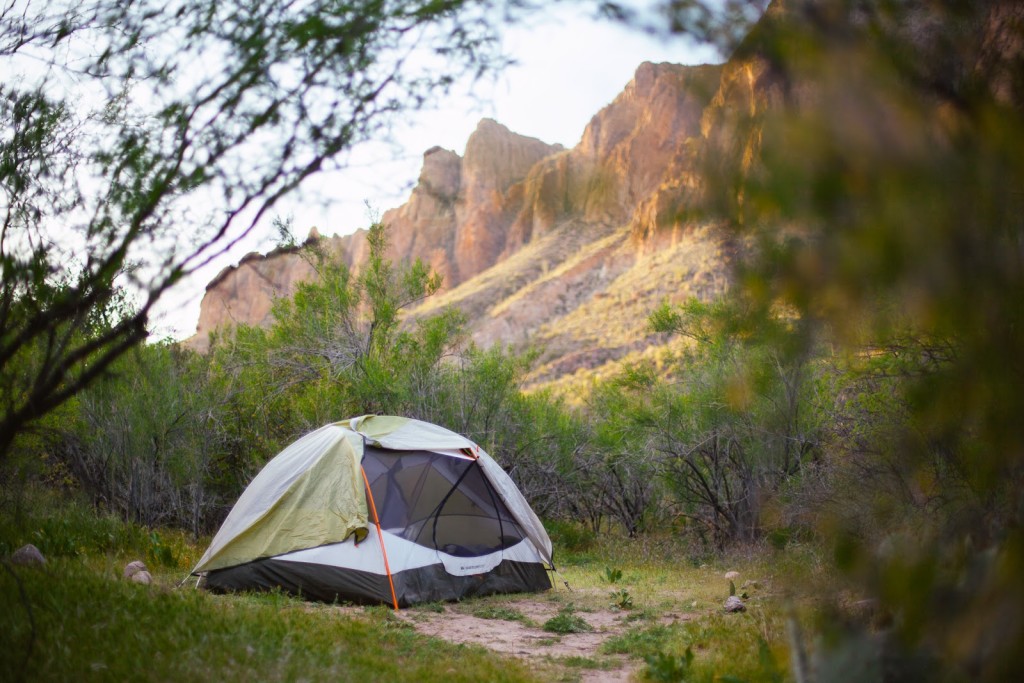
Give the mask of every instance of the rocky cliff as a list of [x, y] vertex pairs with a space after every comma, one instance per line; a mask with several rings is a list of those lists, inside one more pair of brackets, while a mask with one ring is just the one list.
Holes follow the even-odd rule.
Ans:
[[[833, 126], [857, 125], [884, 145], [890, 115], [880, 115], [870, 102], [850, 101], [846, 80], [860, 75], [803, 74], [780, 67], [770, 45], [789, 44], [782, 33], [807, 21], [835, 47], [827, 31], [834, 29], [840, 38], [864, 17], [819, 15], [815, 4], [773, 1], [761, 21], [724, 66], [695, 66], [643, 63], [618, 97], [593, 117], [575, 148], [565, 149], [515, 134], [492, 120], [483, 120], [466, 144], [465, 157], [437, 147], [426, 151], [419, 181], [406, 203], [385, 213], [393, 260], [424, 259], [445, 276], [445, 289], [412, 313], [422, 315], [455, 305], [466, 313], [474, 341], [484, 346], [495, 343], [534, 344], [542, 350], [532, 383], [564, 384], [607, 371], [631, 357], [657, 357], [662, 340], [649, 332], [646, 318], [659, 301], [715, 297], [729, 286], [730, 263], [743, 244], [693, 216], [691, 209], [707, 200], [707, 187], [734, 188], [737, 176], [757, 172], [764, 128], [758, 123], [768, 112], [817, 109], [829, 101]], [[1024, 43], [1018, 28], [1024, 18], [1020, 3], [986, 0], [979, 27], [955, 25], [957, 40], [971, 34], [966, 61], [951, 63], [946, 52], [951, 39], [928, 21], [928, 7], [891, 27], [893, 44], [911, 44], [919, 55], [928, 55], [909, 76], [932, 88], [938, 108], [951, 81], [982, 78], [1004, 104], [1020, 107]], [[251, 255], [216, 278], [208, 288], [194, 345], [201, 349], [210, 330], [237, 322], [265, 324], [273, 297], [287, 295], [312, 272], [295, 250], [283, 250], [263, 256]], [[321, 241], [336, 257], [357, 269], [365, 256], [365, 233]], [[711, 198], [742, 204], [742, 196]], [[809, 58], [807, 67], [818, 69], [821, 62]]]
[[[444, 276], [445, 289], [477, 292], [472, 302], [455, 295], [481, 329], [479, 340], [489, 343], [505, 336], [520, 338], [537, 325], [519, 326], [510, 336], [498, 333], [513, 323], [482, 320], [489, 308], [528, 285], [540, 290], [557, 289], [566, 283], [550, 282], [543, 286], [533, 280], [599, 241], [617, 233], [621, 243], [626, 226], [661, 220], [656, 210], [637, 211], [686, 158], [686, 141], [700, 134], [701, 116], [717, 85], [722, 67], [643, 63], [622, 93], [591, 120], [577, 146], [571, 150], [513, 133], [495, 121], [484, 118], [467, 142], [464, 156], [435, 146], [425, 152], [420, 177], [405, 205], [384, 212], [381, 220], [389, 226], [390, 258], [397, 261], [424, 260]], [[292, 294], [297, 283], [313, 277], [313, 269], [298, 250], [284, 249], [264, 255], [250, 254], [214, 279], [207, 288], [196, 336], [189, 342], [195, 349], [206, 349], [210, 331], [237, 323], [267, 324], [274, 298]], [[365, 232], [319, 240], [322, 248], [357, 269], [365, 250]], [[526, 270], [491, 287], [495, 273], [467, 286], [496, 265], [513, 258], [531, 244], [536, 247], [512, 263], [525, 263]], [[596, 292], [597, 281], [573, 285], [574, 296], [562, 300], [558, 310], [569, 311], [577, 301]], [[533, 318], [546, 319], [555, 313], [539, 301], [529, 307]], [[585, 262], [607, 273], [611, 261], [601, 261], [604, 248]], [[577, 266], [581, 274], [590, 266]]]

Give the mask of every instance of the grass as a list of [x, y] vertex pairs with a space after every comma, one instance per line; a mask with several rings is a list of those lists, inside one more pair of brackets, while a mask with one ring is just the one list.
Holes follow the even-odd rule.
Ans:
[[[267, 680], [528, 681], [536, 678], [525, 664], [478, 647], [460, 646], [420, 635], [386, 608], [345, 609], [301, 601], [279, 593], [218, 596], [188, 587], [175, 589], [206, 543], [191, 544], [179, 534], [160, 531], [158, 540], [151, 533], [94, 513], [91, 508], [51, 500], [0, 519], [0, 545], [5, 554], [29, 541], [39, 546], [48, 560], [43, 567], [0, 566], [0, 661], [0, 681], [96, 680], [203, 681]], [[172, 566], [151, 562], [154, 584], [145, 587], [121, 579], [124, 563], [143, 556], [157, 543], [153, 558], [169, 560]], [[170, 547], [170, 556], [158, 548]]]
[[360, 614], [342, 614], [328, 606], [315, 606], [279, 594], [239, 597], [217, 597], [200, 591], [140, 586], [95, 572], [75, 560], [58, 559], [48, 564], [45, 570], [20, 568], [6, 573], [0, 584], [5, 604], [11, 606], [0, 619], [7, 644], [0, 656], [0, 680], [73, 680], [84, 673], [95, 680], [320, 680], [392, 680], [401, 681], [462, 680], [530, 680], [527, 670], [517, 662], [502, 660], [480, 648], [460, 647], [416, 635], [410, 628], [398, 626], [388, 610], [368, 610]]
[[545, 622], [542, 627], [544, 631], [563, 635], [568, 634], [590, 632], [594, 630], [592, 626], [581, 617], [575, 614], [573, 606], [570, 604], [565, 607], [555, 616]]
[[[540, 596], [491, 596], [452, 604], [430, 603], [407, 611], [413, 621], [456, 611], [487, 619], [513, 621], [548, 632], [551, 645], [591, 629], [612, 610], [616, 625], [599, 651], [588, 657], [551, 659], [546, 666], [424, 636], [388, 608], [347, 608], [300, 601], [280, 593], [222, 596], [176, 586], [198, 559], [209, 539], [194, 541], [181, 532], [146, 530], [98, 513], [90, 506], [39, 494], [14, 510], [8, 505], [0, 510], [0, 551], [4, 557], [25, 542], [35, 543], [49, 560], [41, 569], [0, 564], [0, 599], [7, 608], [0, 615], [0, 680], [229, 680], [473, 680], [514, 681], [572, 679], [582, 670], [613, 667], [626, 658], [649, 678], [670, 677], [685, 669], [687, 680], [773, 680], [788, 659], [784, 622], [772, 587], [814, 570], [814, 561], [789, 547], [783, 555], [762, 552], [715, 559], [669, 536], [630, 539], [608, 534], [595, 536], [557, 525], [555, 590]], [[730, 587], [724, 572], [738, 570], [737, 587], [749, 593], [747, 613], [726, 615], [721, 609]], [[135, 585], [120, 578], [125, 563], [144, 558], [155, 578], [152, 586]], [[528, 618], [516, 600], [548, 601], [557, 615], [542, 625]]]
[[609, 666], [608, 662], [589, 657], [572, 656], [565, 657], [560, 660], [563, 665], [567, 667], [573, 668], [595, 670], [607, 669]]
[[665, 650], [678, 627], [674, 626], [657, 625], [633, 627], [625, 633], [611, 638], [602, 645], [601, 651], [606, 654], [623, 654], [635, 657], [642, 658]]
[[[571, 601], [578, 611], [608, 607], [609, 585], [628, 592], [635, 607], [622, 615], [627, 630], [606, 640], [599, 651], [602, 656], [625, 656], [643, 663], [642, 677], [649, 680], [673, 680], [671, 676], [685, 669], [686, 681], [744, 680], [748, 681], [783, 680], [789, 657], [782, 606], [773, 586], [810, 581], [819, 566], [813, 555], [792, 547], [782, 554], [759, 550], [725, 556], [714, 556], [686, 546], [676, 538], [650, 536], [633, 539], [602, 535], [572, 551], [562, 549], [560, 572], [575, 592], [562, 590], [555, 594], [560, 600]], [[723, 576], [732, 569], [738, 571], [737, 592], [748, 592], [747, 613], [727, 614], [722, 608], [729, 593], [729, 580]], [[688, 649], [693, 657], [685, 658]]]

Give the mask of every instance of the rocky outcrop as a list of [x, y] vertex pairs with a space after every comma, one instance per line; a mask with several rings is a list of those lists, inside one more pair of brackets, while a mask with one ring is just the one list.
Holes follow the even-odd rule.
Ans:
[[251, 253], [242, 259], [239, 264], [225, 269], [208, 285], [201, 304], [197, 333], [188, 343], [195, 350], [204, 352], [209, 348], [210, 334], [217, 330], [243, 323], [258, 324], [268, 319], [275, 299], [293, 294], [297, 283], [311, 279], [314, 274], [312, 266], [295, 250], [277, 250], [266, 255]]
[[468, 140], [464, 158], [451, 151], [436, 147], [425, 152], [422, 171], [408, 201], [402, 206], [384, 213], [381, 220], [389, 227], [390, 257], [397, 261], [423, 260], [444, 276], [446, 287], [453, 287], [492, 266], [506, 250], [507, 234], [511, 219], [507, 207], [517, 203], [507, 195], [511, 187], [523, 179], [538, 161], [560, 150], [560, 146], [513, 133], [504, 126], [490, 119], [483, 119]]
[[[406, 203], [386, 213], [393, 260], [423, 259], [445, 276], [445, 291], [425, 302], [413, 315], [425, 315], [453, 305], [465, 312], [476, 344], [529, 343], [540, 348], [540, 363], [529, 381], [557, 387], [584, 373], [598, 374], [637, 357], [655, 362], [663, 339], [649, 331], [646, 318], [657, 302], [716, 297], [729, 287], [730, 264], [745, 246], [739, 237], [716, 228], [693, 210], [708, 202], [726, 202], [738, 221], [757, 210], [745, 212], [739, 180], [758, 172], [765, 140], [774, 140], [764, 122], [778, 112], [818, 115], [832, 140], [840, 133], [858, 135], [887, 154], [929, 138], [898, 127], [899, 113], [857, 96], [856, 79], [871, 76], [859, 73], [855, 60], [832, 59], [836, 72], [822, 74], [823, 64], [811, 49], [807, 63], [778, 63], [779, 31], [799, 31], [806, 20], [831, 49], [856, 49], [849, 30], [867, 21], [854, 4], [849, 15], [820, 14], [820, 4], [773, 1], [762, 20], [727, 63], [718, 67], [643, 63], [621, 94], [590, 121], [576, 147], [567, 150], [515, 134], [494, 121], [483, 120], [467, 143], [465, 157], [437, 147], [426, 151], [419, 180]], [[967, 81], [972, 89], [987, 88], [1001, 105], [1021, 108], [1024, 96], [1023, 6], [1004, 0], [984, 0], [972, 23], [935, 24], [928, 2], [885, 29], [893, 34], [887, 45], [911, 45], [921, 58], [911, 78], [929, 87], [938, 112], [946, 96]], [[212, 282], [204, 300], [196, 346], [213, 328], [235, 322], [265, 322], [274, 297], [287, 295], [312, 272], [295, 250], [279, 250], [265, 256], [251, 255]], [[365, 232], [320, 241], [326, 250], [356, 269], [365, 260]], [[955, 61], [948, 49], [965, 30], [974, 37]], [[828, 22], [836, 22], [833, 41]]]
[[[480, 345], [538, 340], [546, 347], [537, 381], [546, 381], [582, 368], [593, 368], [643, 350], [652, 342], [645, 318], [659, 299], [714, 295], [725, 290], [728, 249], [719, 237], [705, 231], [688, 236], [658, 229], [679, 216], [680, 188], [694, 183], [692, 159], [704, 116], [721, 80], [722, 67], [644, 63], [620, 95], [591, 119], [578, 145], [569, 150], [513, 133], [495, 121], [483, 119], [468, 141], [464, 156], [438, 147], [427, 149], [418, 181], [406, 203], [383, 214], [382, 221], [389, 226], [389, 257], [396, 261], [424, 260], [445, 277], [446, 290], [415, 313], [423, 316], [441, 306], [456, 305], [467, 314], [473, 339]], [[282, 249], [263, 256], [254, 253], [220, 275], [208, 286], [194, 347], [202, 349], [209, 332], [225, 325], [267, 323], [275, 297], [291, 295], [298, 283], [313, 276], [312, 266], [298, 249]], [[341, 238], [317, 238], [322, 249], [357, 270], [365, 258], [365, 231]], [[591, 316], [619, 316], [616, 326], [594, 325]]]
[[[540, 160], [561, 151], [563, 147], [513, 133], [494, 120], [483, 119], [467, 142], [465, 157], [436, 146], [426, 151], [418, 181], [405, 205], [386, 211], [380, 219], [389, 227], [389, 259], [398, 262], [422, 260], [443, 276], [446, 289], [453, 287], [494, 265], [508, 250], [508, 232], [518, 207], [516, 186]], [[190, 347], [204, 353], [209, 347], [210, 333], [239, 324], [269, 324], [274, 300], [294, 294], [298, 283], [312, 279], [316, 273], [307, 253], [298, 248], [283, 248], [266, 254], [250, 253], [235, 266], [227, 267], [208, 285], [202, 303], [196, 335], [186, 342]], [[322, 238], [312, 233], [306, 244], [317, 243], [323, 252], [357, 270], [366, 258], [366, 230], [343, 237]]]
[[533, 168], [523, 183], [521, 205], [512, 229], [507, 253], [513, 251], [567, 219], [575, 217], [590, 223], [621, 225], [629, 221], [638, 208], [661, 186], [678, 159], [686, 156], [689, 141], [700, 134], [701, 115], [717, 87], [721, 66], [690, 66], [644, 63], [638, 68], [634, 78], [617, 98], [594, 117], [585, 129], [580, 143], [573, 150], [548, 158]]

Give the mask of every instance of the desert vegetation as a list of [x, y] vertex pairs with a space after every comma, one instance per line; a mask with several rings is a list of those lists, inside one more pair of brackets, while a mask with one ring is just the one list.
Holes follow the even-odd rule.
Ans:
[[[54, 217], [85, 215], [98, 198], [54, 204], [72, 162], [66, 104], [3, 85], [0, 181], [7, 199], [0, 299], [0, 427], [0, 555], [32, 542], [50, 559], [42, 571], [3, 564], [0, 670], [5, 680], [96, 679], [270, 679], [575, 680], [609, 669], [652, 680], [1017, 680], [1023, 673], [1022, 414], [1024, 150], [1021, 13], [1010, 4], [941, 2], [912, 4], [827, 2], [773, 9], [740, 41], [734, 33], [745, 3], [667, 3], [672, 27], [735, 47], [766, 92], [699, 155], [703, 181], [678, 218], [724, 234], [738, 256], [727, 296], [652, 308], [647, 333], [665, 339], [663, 354], [624, 361], [615, 372], [562, 388], [523, 385], [541, 353], [528, 346], [479, 348], [470, 343], [462, 311], [437, 307], [406, 315], [442, 284], [423, 263], [391, 263], [386, 257], [387, 225], [370, 228], [366, 266], [352, 270], [306, 246], [319, 277], [275, 305], [272, 325], [224, 331], [203, 356], [169, 342], [141, 343], [151, 303], [229, 233], [215, 232], [196, 251], [133, 271], [128, 255], [136, 239], [159, 244], [176, 199], [208, 183], [233, 198], [230, 164], [213, 176], [221, 157], [193, 156], [193, 120], [210, 106], [241, 106], [215, 86], [193, 111], [170, 103], [160, 113], [173, 150], [142, 146], [119, 108], [97, 120], [120, 136], [113, 152], [89, 151], [114, 205], [81, 233], [105, 249], [70, 273], [42, 236]], [[175, 588], [247, 482], [282, 446], [323, 423], [365, 413], [400, 414], [441, 424], [478, 442], [509, 472], [550, 530], [565, 587], [543, 597], [419, 607], [399, 617], [385, 610], [309, 605], [281, 595], [221, 597]], [[613, 614], [594, 653], [522, 659], [431, 639], [415, 630], [441, 614], [511, 622], [552, 643], [591, 632], [598, 612]], [[222, 131], [215, 115], [201, 132], [226, 159], [263, 125], [281, 125], [285, 97], [247, 115], [245, 131]], [[60, 42], [79, 29], [58, 23], [25, 33], [16, 12], [4, 9], [0, 59], [38, 41]], [[372, 125], [358, 106], [345, 121], [295, 133], [318, 141], [312, 154], [326, 157]], [[245, 197], [262, 206], [306, 172], [288, 158]], [[138, 62], [132, 42], [113, 44], [95, 73], [111, 79]], [[425, 3], [398, 21], [458, 20], [461, 3]], [[120, 566], [144, 558], [157, 578], [152, 590], [119, 580]], [[321, 58], [315, 23], [285, 25], [290, 42]], [[259, 102], [261, 82], [230, 75], [222, 88], [251, 85]], [[604, 9], [624, 22], [643, 20], [607, 2]], [[739, 598], [746, 612], [724, 613], [729, 597]], [[80, 29], [103, 32], [100, 12]], [[469, 57], [481, 37], [466, 34]]]

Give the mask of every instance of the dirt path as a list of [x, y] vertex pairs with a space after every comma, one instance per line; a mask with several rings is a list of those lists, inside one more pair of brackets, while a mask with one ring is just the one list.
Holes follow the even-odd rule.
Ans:
[[575, 613], [593, 627], [593, 632], [557, 634], [544, 631], [542, 625], [565, 608], [565, 602], [550, 596], [523, 596], [505, 600], [488, 610], [487, 603], [456, 604], [434, 608], [442, 611], [413, 610], [403, 611], [401, 617], [413, 625], [418, 632], [457, 643], [480, 645], [500, 653], [547, 664], [556, 668], [571, 668], [583, 683], [615, 683], [629, 681], [643, 664], [622, 655], [610, 655], [601, 652], [602, 643], [630, 629], [630, 612], [611, 608], [585, 608]]

